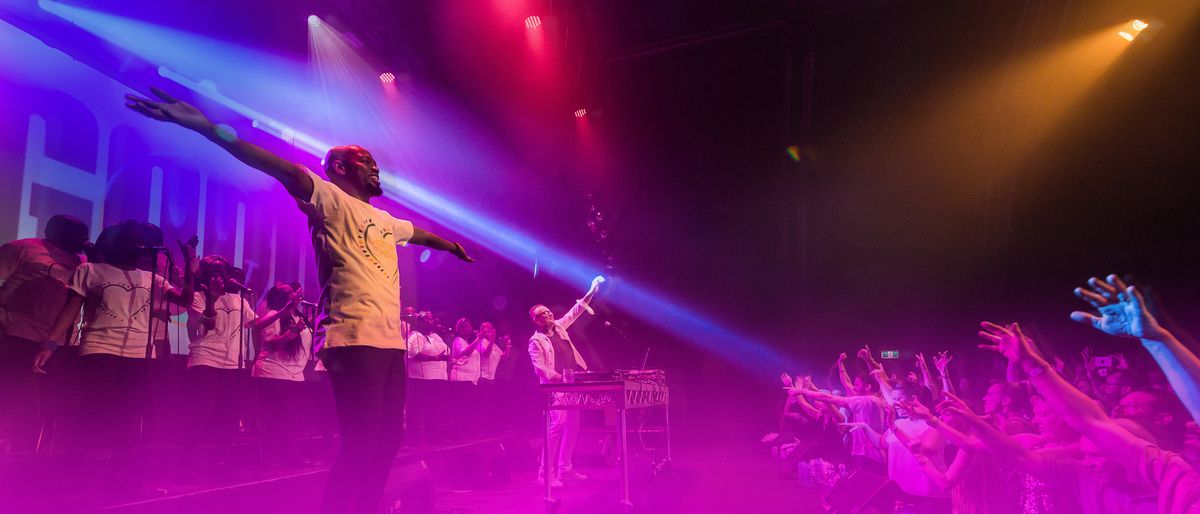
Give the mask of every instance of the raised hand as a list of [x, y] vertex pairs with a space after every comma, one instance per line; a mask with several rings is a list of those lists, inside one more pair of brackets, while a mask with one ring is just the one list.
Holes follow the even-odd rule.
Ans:
[[1090, 346], [1085, 346], [1081, 351], [1081, 358], [1083, 359], [1083, 363], [1084, 367], [1087, 372], [1091, 372], [1095, 370], [1094, 357], [1094, 352]]
[[785, 372], [780, 374], [780, 379], [784, 386], [789, 388], [794, 386], [794, 381], [792, 377], [787, 373]]
[[1075, 295], [1089, 303], [1099, 311], [1099, 315], [1081, 311], [1072, 312], [1070, 316], [1072, 320], [1082, 323], [1089, 323], [1096, 329], [1113, 336], [1159, 340], [1167, 334], [1146, 308], [1143, 296], [1135, 287], [1129, 286], [1117, 275], [1109, 275], [1106, 280], [1100, 280], [1094, 277], [1088, 280], [1089, 289], [1079, 287], [1074, 290]]
[[1014, 323], [1007, 327], [988, 322], [982, 322], [980, 326], [984, 329], [979, 332], [979, 336], [992, 344], [980, 344], [979, 348], [997, 352], [1012, 362], [1020, 364], [1033, 363], [1044, 363], [1045, 361], [1031, 339], [1023, 334], [1018, 324]]
[[125, 94], [127, 107], [155, 120], [174, 123], [189, 129], [197, 131], [204, 131], [211, 127], [212, 123], [203, 113], [193, 106], [172, 97], [163, 90], [152, 87], [151, 92], [163, 101], [158, 101], [132, 94]]
[[934, 413], [920, 402], [916, 396], [912, 396], [908, 401], [902, 401], [897, 403], [909, 412], [910, 417], [917, 419], [929, 420], [935, 417]]
[[185, 263], [185, 267], [196, 260], [196, 251], [198, 244], [198, 236], [194, 236], [185, 242], [176, 240], [179, 246]]
[[846, 352], [841, 352], [843, 353], [840, 353], [837, 359], [837, 364], [841, 364], [848, 358]]
[[948, 351], [942, 351], [935, 354], [934, 361], [935, 366], [941, 375], [945, 376], [949, 363], [953, 360], [953, 355], [949, 354]]
[[940, 413], [948, 409], [956, 409], [968, 412], [973, 412], [967, 403], [955, 395], [949, 392], [943, 392], [944, 400], [935, 407]]

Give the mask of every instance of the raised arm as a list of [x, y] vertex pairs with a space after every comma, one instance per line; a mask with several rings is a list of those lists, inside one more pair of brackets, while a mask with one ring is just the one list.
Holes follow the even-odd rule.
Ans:
[[955, 394], [956, 392], [950, 373], [949, 363], [953, 360], [953, 356], [946, 351], [942, 351], [935, 355], [934, 360], [935, 366], [939, 372], [943, 393]]
[[1083, 323], [1088, 323], [1098, 330], [1114, 336], [1140, 339], [1142, 345], [1151, 355], [1164, 373], [1173, 389], [1192, 417], [1193, 421], [1200, 421], [1200, 359], [1190, 351], [1172, 334], [1161, 326], [1147, 309], [1142, 294], [1135, 287], [1129, 286], [1117, 275], [1108, 275], [1106, 282], [1093, 277], [1088, 283], [1091, 289], [1075, 288], [1075, 294], [1099, 310], [1099, 315], [1078, 311], [1071, 313], [1071, 319]]
[[57, 346], [64, 343], [69, 329], [77, 323], [80, 316], [84, 298], [74, 291], [69, 291], [65, 303], [50, 326], [48, 340], [43, 342], [41, 350], [35, 356], [33, 367], [34, 373], [45, 374], [44, 366]]
[[1092, 400], [1070, 384], [1054, 370], [1052, 366], [1041, 354], [1032, 340], [1023, 334], [1017, 324], [1005, 326], [984, 322], [979, 335], [992, 343], [979, 346], [1000, 353], [1010, 360], [1019, 363], [1038, 391], [1055, 410], [1059, 412], [1066, 423], [1127, 469], [1137, 468], [1136, 457], [1148, 444], [1113, 422], [1096, 401]]
[[838, 355], [837, 364], [839, 378], [847, 395], [848, 396], [855, 391], [854, 385], [847, 371], [844, 363], [847, 358], [847, 354], [843, 352]]
[[802, 395], [810, 399], [827, 403], [839, 406], [848, 406], [848, 399], [845, 397], [841, 397], [822, 392], [817, 390], [813, 390], [801, 388], [794, 388], [789, 390], [789, 394], [798, 395]]
[[291, 196], [301, 200], [307, 200], [312, 197], [313, 187], [312, 179], [301, 165], [284, 159], [258, 146], [239, 139], [231, 133], [218, 127], [209, 120], [206, 115], [193, 106], [172, 97], [161, 89], [151, 87], [151, 92], [162, 101], [156, 101], [133, 94], [126, 94], [126, 106], [131, 109], [155, 120], [174, 123], [202, 135], [225, 150], [240, 161], [274, 178], [282, 184]]

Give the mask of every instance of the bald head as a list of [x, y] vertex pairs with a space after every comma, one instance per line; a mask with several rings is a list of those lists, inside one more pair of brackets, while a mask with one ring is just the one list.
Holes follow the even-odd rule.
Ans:
[[366, 202], [371, 198], [383, 195], [377, 162], [369, 151], [359, 145], [345, 145], [331, 148], [327, 153], [323, 163], [326, 174], [330, 181], [349, 194]]

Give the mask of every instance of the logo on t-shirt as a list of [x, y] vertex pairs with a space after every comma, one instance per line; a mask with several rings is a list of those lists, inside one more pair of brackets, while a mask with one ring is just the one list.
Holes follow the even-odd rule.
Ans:
[[[149, 308], [149, 288], [139, 285], [117, 282], [105, 282], [99, 286], [99, 296], [104, 299], [98, 304], [98, 308], [112, 319], [124, 323], [137, 318]], [[108, 308], [109, 303], [113, 305], [126, 305], [129, 309], [129, 316], [124, 316]]]
[[365, 258], [373, 265], [375, 269], [385, 277], [394, 282], [398, 282], [398, 269], [395, 265], [385, 267], [382, 257], [389, 252], [395, 253], [395, 242], [392, 232], [375, 224], [373, 218], [367, 218], [364, 225], [356, 234], [360, 250]]

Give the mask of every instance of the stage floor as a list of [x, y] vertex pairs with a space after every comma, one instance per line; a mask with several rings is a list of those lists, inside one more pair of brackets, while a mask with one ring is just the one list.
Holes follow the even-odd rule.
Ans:
[[[23, 478], [33, 483], [19, 492], [7, 487], [4, 512], [88, 512], [185, 514], [196, 513], [316, 513], [323, 490], [327, 467], [312, 467], [288, 470], [245, 469], [228, 479], [185, 484], [170, 480], [154, 480], [137, 495], [113, 495], [74, 490], [50, 469], [29, 469]], [[784, 476], [763, 448], [747, 445], [740, 448], [678, 448], [675, 461], [652, 475], [647, 466], [631, 465], [631, 498], [635, 512], [671, 514], [721, 513], [820, 512], [818, 491], [799, 486], [794, 479]], [[547, 512], [543, 487], [535, 483], [535, 453], [527, 453], [511, 465], [511, 472], [502, 480], [490, 480], [469, 490], [448, 480], [456, 451], [488, 447], [511, 439], [496, 439], [419, 451], [422, 461], [428, 462], [433, 476], [433, 513], [466, 514], [470, 513], [529, 514]], [[619, 476], [616, 466], [579, 468], [590, 477], [582, 481], [567, 481], [564, 488], [555, 489], [559, 514], [622, 513]], [[394, 477], [412, 473], [412, 468], [396, 467]]]

